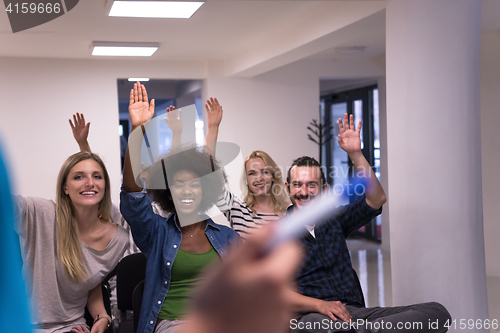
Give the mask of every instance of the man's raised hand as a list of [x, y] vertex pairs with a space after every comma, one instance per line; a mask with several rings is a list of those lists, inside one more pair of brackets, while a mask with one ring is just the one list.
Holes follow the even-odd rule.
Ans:
[[343, 150], [349, 154], [354, 153], [361, 152], [361, 141], [360, 136], [362, 121], [360, 120], [356, 130], [354, 124], [354, 118], [351, 113], [350, 118], [346, 112], [344, 118], [344, 123], [340, 117], [339, 120], [339, 128], [338, 141], [339, 145]]

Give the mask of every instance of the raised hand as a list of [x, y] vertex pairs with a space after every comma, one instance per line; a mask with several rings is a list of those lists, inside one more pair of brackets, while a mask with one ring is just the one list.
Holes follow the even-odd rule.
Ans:
[[354, 124], [354, 118], [352, 113], [349, 118], [347, 112], [344, 115], [344, 123], [340, 117], [339, 120], [339, 130], [338, 141], [339, 145], [343, 150], [349, 154], [354, 153], [361, 152], [361, 141], [360, 136], [362, 121], [360, 120], [356, 130]]
[[74, 125], [70, 118], [69, 123], [71, 127], [73, 134], [74, 137], [77, 143], [81, 144], [79, 143], [86, 141], [88, 137], [89, 132], [90, 122], [89, 123], [85, 123], [85, 119], [83, 114], [76, 113], [73, 116]]
[[174, 134], [181, 133], [183, 128], [182, 125], [181, 109], [180, 109], [176, 111], [176, 110], [175, 106], [169, 106], [166, 110], [166, 114], [165, 121], [170, 129]]
[[85, 124], [85, 119], [83, 114], [76, 113], [73, 116], [74, 125], [70, 118], [69, 123], [71, 127], [74, 137], [80, 148], [80, 151], [86, 151], [91, 152], [91, 150], [87, 140], [89, 132], [90, 122]]
[[129, 111], [129, 115], [131, 120], [132, 128], [135, 128], [142, 125], [146, 122], [152, 119], [154, 115], [155, 105], [153, 98], [149, 103], [146, 89], [144, 85], [138, 82], [136, 82], [133, 89], [131, 89], [130, 96]]
[[218, 127], [220, 125], [222, 118], [223, 114], [223, 110], [217, 99], [218, 98], [214, 98], [210, 97], [205, 105], [206, 110], [207, 112], [207, 116], [208, 128], [214, 127]]

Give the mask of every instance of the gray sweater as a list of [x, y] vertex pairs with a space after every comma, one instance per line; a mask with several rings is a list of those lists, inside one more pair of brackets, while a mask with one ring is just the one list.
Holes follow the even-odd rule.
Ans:
[[118, 263], [128, 246], [128, 235], [125, 229], [119, 226], [114, 236], [106, 248], [101, 251], [95, 250], [81, 241], [85, 265], [87, 272], [87, 281], [80, 283], [76, 283], [71, 280], [64, 267], [57, 258], [55, 205], [53, 201], [39, 198], [23, 197], [16, 197], [18, 213], [16, 224], [16, 231], [19, 235], [23, 259], [23, 272], [26, 279], [27, 290], [32, 309], [32, 322], [37, 333], [61, 332], [70, 331], [74, 325], [85, 325], [84, 313], [89, 291], [99, 285], [106, 276]]

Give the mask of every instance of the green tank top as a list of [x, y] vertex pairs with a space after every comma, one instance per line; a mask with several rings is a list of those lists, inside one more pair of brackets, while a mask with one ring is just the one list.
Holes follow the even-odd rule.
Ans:
[[220, 257], [212, 246], [209, 251], [205, 253], [192, 253], [179, 249], [172, 267], [170, 286], [158, 316], [157, 318], [169, 320], [179, 319], [186, 312], [186, 308], [189, 304], [194, 286], [201, 280], [199, 273], [209, 264]]

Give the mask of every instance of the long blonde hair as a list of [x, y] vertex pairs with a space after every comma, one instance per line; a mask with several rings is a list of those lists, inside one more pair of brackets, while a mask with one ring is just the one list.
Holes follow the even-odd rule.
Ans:
[[265, 152], [257, 150], [252, 152], [245, 158], [243, 175], [241, 180], [243, 200], [247, 205], [255, 213], [254, 207], [255, 203], [255, 198], [253, 194], [249, 189], [246, 179], [246, 165], [249, 160], [253, 158], [261, 158], [264, 162], [271, 172], [274, 179], [271, 189], [271, 195], [274, 205], [274, 212], [279, 215], [284, 215], [290, 203], [283, 180], [281, 171], [272, 158]]
[[57, 252], [58, 258], [66, 269], [71, 279], [75, 282], [82, 282], [86, 280], [86, 273], [83, 261], [83, 253], [80, 241], [78, 225], [73, 212], [73, 206], [70, 197], [66, 194], [64, 190], [70, 170], [78, 163], [88, 159], [92, 159], [98, 163], [103, 171], [105, 183], [105, 191], [104, 196], [99, 204], [98, 211], [99, 218], [112, 221], [111, 214], [111, 207], [110, 182], [108, 173], [103, 162], [98, 155], [88, 152], [80, 152], [70, 156], [65, 162], [60, 170], [57, 182], [56, 205], [57, 235]]

